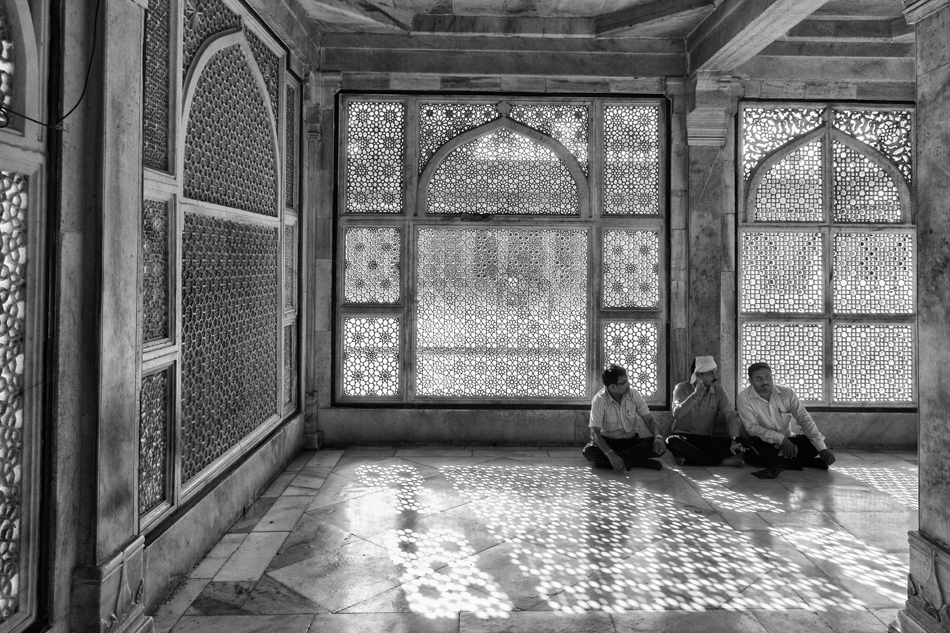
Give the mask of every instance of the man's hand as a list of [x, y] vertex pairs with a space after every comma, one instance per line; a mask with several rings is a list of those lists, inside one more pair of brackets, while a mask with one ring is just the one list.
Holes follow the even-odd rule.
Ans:
[[622, 474], [626, 472], [626, 467], [624, 461], [616, 452], [612, 451], [606, 454], [611, 464], [615, 471]]
[[835, 463], [836, 459], [832, 451], [828, 449], [825, 449], [818, 452], [819, 457], [829, 466]]
[[746, 450], [744, 446], [735, 440], [732, 440], [730, 447], [730, 452], [734, 455], [745, 451]]
[[787, 438], [783, 438], [779, 452], [779, 456], [785, 459], [792, 459], [796, 457], [798, 452], [798, 447]]
[[667, 448], [665, 440], [661, 437], [657, 435], [653, 439], [653, 448], [657, 455], [662, 455], [666, 452]]

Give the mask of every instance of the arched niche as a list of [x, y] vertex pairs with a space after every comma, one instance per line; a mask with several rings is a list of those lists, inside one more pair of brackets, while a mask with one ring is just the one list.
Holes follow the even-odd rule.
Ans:
[[[4, 39], [11, 44], [13, 71], [11, 79], [11, 101], [8, 108], [38, 120], [45, 119], [40, 114], [38, 104], [39, 100], [38, 53], [32, 14], [27, 0], [0, 0], [0, 18]], [[6, 132], [38, 139], [39, 132], [37, 124], [15, 115], [9, 115], [7, 125], [1, 129]]]

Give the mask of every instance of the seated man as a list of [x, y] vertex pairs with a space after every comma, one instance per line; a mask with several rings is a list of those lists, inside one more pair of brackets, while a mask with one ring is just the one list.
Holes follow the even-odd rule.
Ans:
[[[582, 450], [586, 459], [599, 467], [610, 468], [622, 473], [631, 468], [637, 467], [661, 470], [662, 464], [653, 458], [660, 457], [667, 449], [658, 427], [643, 398], [638, 392], [632, 389], [625, 369], [613, 364], [601, 374], [604, 388], [593, 397], [589, 425], [592, 440]], [[648, 429], [654, 433], [654, 437], [641, 438], [636, 431], [638, 417], [642, 418]]]
[[[667, 440], [668, 447], [679, 465], [686, 463], [705, 466], [722, 466], [744, 467], [743, 458], [735, 455], [736, 451], [742, 450], [743, 439], [738, 439], [740, 431], [738, 419], [732, 408], [730, 399], [718, 380], [717, 366], [712, 356], [698, 356], [692, 363], [690, 381], [678, 384], [674, 390], [672, 408], [672, 431]], [[717, 422], [723, 422], [728, 429], [729, 437], [713, 437]]]
[[[743, 425], [751, 436], [750, 449], [746, 454], [746, 462], [765, 468], [753, 474], [760, 478], [774, 478], [785, 469], [801, 470], [803, 466], [826, 469], [836, 461], [833, 453], [826, 447], [823, 436], [793, 390], [784, 386], [773, 384], [772, 372], [768, 364], [761, 362], [749, 365], [748, 372], [751, 385], [738, 394], [737, 403], [739, 416]], [[791, 424], [793, 419], [798, 423], [805, 435], [792, 435]]]

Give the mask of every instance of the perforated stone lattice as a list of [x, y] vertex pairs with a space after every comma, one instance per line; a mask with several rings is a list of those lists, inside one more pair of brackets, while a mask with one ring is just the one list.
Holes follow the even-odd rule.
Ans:
[[833, 329], [834, 361], [834, 400], [838, 402], [909, 402], [913, 400], [913, 330], [911, 325], [877, 325], [835, 324]]
[[227, 7], [221, 0], [183, 0], [182, 5], [184, 13], [183, 28], [184, 26], [182, 57], [182, 72], [187, 72], [198, 50], [207, 38], [220, 32], [241, 27], [241, 18]]
[[430, 181], [426, 199], [426, 213], [433, 214], [547, 214], [575, 215], [579, 213], [577, 184], [566, 167], [551, 149], [528, 138], [506, 129], [497, 129], [457, 148], [439, 165]]
[[[7, 27], [7, 18], [4, 5], [0, 3], [0, 101], [6, 106], [11, 106], [14, 92], [14, 73], [15, 69], [14, 58], [15, 52], [14, 43]], [[0, 126], [6, 126], [10, 121], [6, 113], [0, 110]]]
[[280, 310], [278, 268], [280, 257], [277, 229], [186, 213], [182, 241], [182, 432], [182, 479], [187, 482], [275, 413], [279, 374], [277, 354], [278, 337], [277, 324]]
[[400, 342], [400, 326], [398, 318], [351, 317], [343, 319], [343, 393], [347, 396], [395, 396], [399, 394]]
[[285, 194], [285, 206], [289, 209], [296, 209], [296, 167], [298, 147], [297, 138], [297, 91], [291, 86], [287, 86], [286, 105], [286, 115], [285, 131], [286, 135]]
[[906, 110], [890, 111], [838, 110], [834, 112], [833, 121], [834, 127], [878, 150], [894, 163], [910, 183], [912, 176], [912, 113]]
[[139, 515], [144, 516], [163, 502], [167, 496], [166, 488], [169, 406], [170, 369], [143, 376], [140, 403], [138, 487]]
[[[793, 388], [801, 400], [824, 401], [822, 386], [823, 382], [823, 330], [821, 324], [742, 323], [740, 332], [742, 360], [740, 366], [744, 368], [756, 362], [767, 362], [772, 369], [775, 382]], [[742, 372], [742, 389], [750, 384], [746, 373]]]
[[194, 199], [270, 216], [277, 216], [277, 156], [271, 129], [262, 94], [239, 45], [235, 44], [213, 55], [198, 81], [188, 123], [185, 143], [184, 184], [185, 195]]
[[344, 258], [345, 275], [344, 280], [344, 301], [351, 303], [397, 303], [400, 297], [400, 230], [395, 228], [348, 228], [345, 233]]
[[405, 105], [400, 102], [384, 102], [350, 101], [347, 108], [346, 177], [346, 213], [401, 213], [403, 201], [403, 172], [405, 125]]
[[629, 214], [652, 215], [660, 213], [659, 179], [659, 109], [654, 106], [605, 106], [604, 111], [604, 142], [605, 146], [604, 214]]
[[822, 109], [776, 108], [744, 108], [742, 112], [743, 139], [742, 150], [742, 160], [744, 176], [747, 180], [754, 169], [766, 155], [796, 137], [818, 128], [822, 125]]
[[257, 36], [245, 25], [243, 31], [258, 67], [266, 85], [272, 111], [275, 121], [280, 118], [279, 97], [280, 58]]
[[285, 225], [283, 229], [283, 239], [284, 289], [284, 305], [285, 309], [292, 309], [296, 306], [297, 283], [297, 272], [295, 252], [296, 248], [296, 234], [295, 225]]
[[168, 153], [170, 55], [170, 13], [169, 0], [150, 0], [145, 16], [144, 79], [143, 112], [143, 165], [160, 170], [169, 170]]
[[169, 234], [169, 203], [160, 201], [145, 200], [143, 206], [142, 230], [143, 272], [143, 342], [169, 337], [169, 254], [168, 250]]
[[581, 105], [525, 105], [519, 104], [512, 106], [509, 116], [512, 120], [517, 121], [535, 129], [555, 139], [567, 148], [580, 164], [585, 174], [588, 173], [588, 107]]
[[501, 117], [493, 104], [421, 102], [419, 106], [419, 172], [422, 172], [432, 155], [446, 142], [464, 132]]
[[836, 141], [833, 143], [834, 161], [833, 202], [832, 207], [834, 220], [841, 222], [901, 222], [901, 210], [900, 197], [893, 179], [885, 170], [864, 155]]
[[856, 314], [886, 313], [891, 314], [913, 314], [914, 244], [912, 235], [899, 233], [844, 233], [833, 235], [833, 304], [835, 313]]
[[284, 325], [283, 332], [283, 403], [285, 406], [293, 403], [295, 399], [297, 374], [296, 368], [295, 341], [295, 328], [294, 324]]
[[756, 221], [778, 221], [821, 222], [823, 216], [822, 140], [816, 140], [796, 149], [770, 168], [762, 180], [756, 192], [754, 215]]
[[425, 396], [528, 398], [586, 396], [588, 263], [589, 250], [586, 230], [512, 230], [420, 229], [418, 234], [417, 297], [417, 394]]
[[658, 325], [654, 322], [631, 322], [605, 322], [603, 331], [604, 351], [604, 366], [616, 364], [625, 368], [632, 386], [645, 398], [655, 396], [658, 390], [658, 335]]
[[22, 445], [23, 424], [23, 381], [26, 304], [25, 276], [27, 259], [28, 178], [13, 172], [1, 171], [2, 187], [0, 191], [0, 239], [0, 253], [2, 260], [0, 271], [0, 301], [3, 317], [0, 321], [0, 346], [3, 362], [0, 366], [0, 476], [0, 621], [6, 620], [17, 611], [19, 603], [20, 526], [23, 477]]
[[655, 308], [659, 306], [659, 235], [657, 231], [610, 231], [604, 233], [604, 254], [603, 275], [604, 303], [605, 307]]
[[741, 238], [741, 264], [742, 268], [741, 295], [741, 310], [747, 312], [818, 313], [823, 312], [823, 273], [822, 268], [823, 238], [820, 233], [776, 232], [743, 232]]

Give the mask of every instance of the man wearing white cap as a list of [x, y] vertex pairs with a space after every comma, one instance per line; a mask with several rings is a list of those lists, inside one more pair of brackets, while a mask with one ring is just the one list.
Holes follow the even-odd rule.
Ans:
[[[731, 400], [719, 382], [716, 364], [712, 356], [697, 356], [692, 364], [690, 381], [678, 384], [674, 390], [672, 408], [672, 431], [666, 442], [679, 465], [686, 463], [707, 466], [744, 466], [743, 458], [735, 454], [743, 449], [744, 440], [738, 438], [740, 430], [738, 419], [732, 407]], [[728, 430], [729, 436], [713, 436], [718, 424], [724, 424]]]
[[[752, 438], [750, 443], [751, 449], [746, 456], [747, 462], [765, 469], [752, 474], [764, 479], [774, 478], [785, 469], [800, 470], [805, 466], [826, 469], [835, 462], [835, 457], [825, 444], [824, 437], [794, 391], [790, 388], [773, 383], [771, 367], [762, 361], [749, 366], [748, 373], [751, 385], [738, 394], [737, 403], [740, 420]], [[795, 435], [790, 428], [793, 418], [805, 435]]]
[[[621, 473], [633, 467], [648, 468], [660, 471], [662, 464], [656, 458], [666, 452], [666, 446], [658, 427], [641, 394], [631, 387], [626, 370], [618, 365], [611, 365], [601, 374], [604, 388], [595, 395], [592, 401], [589, 425], [592, 440], [581, 450], [587, 460], [602, 468], [611, 468]], [[654, 437], [640, 437], [637, 431], [638, 417], [654, 433]]]

